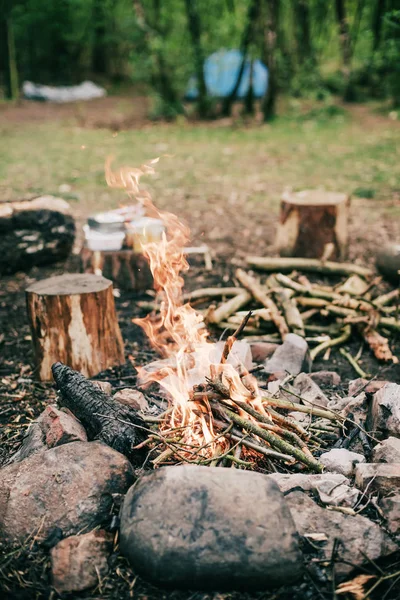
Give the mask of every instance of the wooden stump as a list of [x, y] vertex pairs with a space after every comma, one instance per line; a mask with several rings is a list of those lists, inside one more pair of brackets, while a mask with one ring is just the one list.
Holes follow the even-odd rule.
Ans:
[[131, 250], [109, 251], [93, 251], [84, 247], [81, 253], [81, 270], [85, 273], [92, 273], [101, 274], [105, 277], [112, 280], [116, 286], [121, 289], [143, 291], [153, 287], [153, 279], [148, 262], [143, 255], [136, 253]]
[[85, 274], [68, 274], [36, 282], [25, 291], [39, 380], [45, 381], [52, 380], [51, 364], [60, 361], [90, 378], [108, 367], [124, 363], [124, 349], [115, 309], [112, 282], [100, 276]]
[[7, 274], [20, 270], [25, 271], [36, 265], [46, 264], [66, 259], [70, 253], [75, 239], [75, 223], [70, 211], [68, 203], [62, 199], [51, 196], [44, 196], [28, 201], [4, 203], [0, 204], [0, 274]]
[[[308, 190], [295, 193], [285, 193], [282, 198], [281, 203], [280, 222], [278, 226], [276, 241], [276, 246], [281, 256], [289, 256], [309, 258], [320, 258], [324, 257], [333, 260], [344, 259], [347, 250], [348, 228], [348, 218], [350, 199], [346, 194], [334, 193], [315, 190]], [[327, 256], [325, 250], [329, 251]]]

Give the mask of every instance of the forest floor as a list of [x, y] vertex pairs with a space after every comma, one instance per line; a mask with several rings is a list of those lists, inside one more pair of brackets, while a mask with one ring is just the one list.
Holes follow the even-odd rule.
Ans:
[[[352, 194], [349, 259], [364, 264], [372, 264], [375, 250], [387, 241], [400, 240], [400, 124], [385, 113], [364, 106], [306, 105], [293, 101], [285, 114], [271, 125], [262, 125], [237, 119], [200, 124], [182, 120], [174, 124], [152, 123], [147, 120], [141, 99], [107, 98], [82, 105], [56, 106], [25, 103], [18, 107], [0, 107], [0, 201], [23, 199], [45, 194], [61, 196], [69, 201], [80, 225], [90, 212], [116, 207], [125, 200], [123, 192], [107, 188], [104, 177], [104, 160], [114, 154], [116, 165], [138, 166], [151, 157], [162, 156], [156, 175], [144, 181], [158, 206], [176, 213], [187, 220], [192, 230], [194, 244], [207, 243], [211, 248], [215, 266], [213, 272], [206, 272], [200, 258], [194, 259], [186, 279], [187, 290], [212, 285], [229, 285], [235, 269], [247, 254], [263, 255], [272, 249], [281, 193], [287, 187], [298, 189], [316, 187]], [[35, 382], [29, 329], [24, 307], [24, 290], [31, 281], [77, 268], [77, 257], [73, 257], [65, 267], [58, 265], [5, 277], [0, 284], [0, 464], [17, 448], [29, 423], [55, 395], [52, 385]], [[156, 589], [135, 578], [124, 560], [115, 556], [115, 565], [100, 589], [78, 596], [82, 598], [156, 600], [290, 599], [333, 597], [330, 593], [306, 581], [297, 587], [258, 595], [181, 593]], [[49, 563], [40, 549], [22, 549], [20, 553], [0, 560], [0, 589], [10, 590], [6, 598], [55, 598], [49, 586]], [[140, 330], [130, 321], [138, 312], [135, 294], [122, 292], [116, 303], [127, 355], [135, 358], [137, 364], [148, 362], [153, 355]], [[343, 376], [343, 396], [349, 380], [358, 376], [337, 352], [328, 363], [318, 360], [313, 369], [332, 368]], [[379, 366], [365, 350], [363, 368], [380, 378], [400, 381], [400, 366]], [[135, 371], [128, 360], [126, 367], [100, 374], [116, 387], [134, 385]], [[358, 351], [359, 341], [348, 347], [353, 355]], [[393, 339], [393, 349], [400, 348], [400, 339]]]

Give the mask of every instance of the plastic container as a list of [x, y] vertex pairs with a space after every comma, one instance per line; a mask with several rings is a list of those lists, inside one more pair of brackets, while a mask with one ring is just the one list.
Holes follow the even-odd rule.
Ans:
[[115, 211], [108, 211], [110, 212], [98, 213], [89, 217], [87, 221], [89, 227], [93, 230], [104, 233], [109, 234], [107, 233], [122, 232], [125, 230], [124, 216], [121, 214], [119, 214]]
[[126, 245], [132, 248], [136, 252], [142, 252], [142, 246], [148, 243], [160, 241], [165, 230], [164, 226], [161, 220], [144, 216], [143, 218], [137, 219], [126, 224]]
[[116, 251], [121, 250], [125, 237], [125, 231], [108, 232], [100, 231], [90, 228], [87, 224], [83, 227], [85, 235], [86, 245], [91, 251]]

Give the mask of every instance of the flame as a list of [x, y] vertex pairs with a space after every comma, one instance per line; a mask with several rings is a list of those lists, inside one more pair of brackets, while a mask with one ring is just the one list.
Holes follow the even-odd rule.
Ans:
[[194, 388], [206, 383], [207, 378], [220, 376], [223, 384], [229, 389], [231, 398], [251, 403], [253, 407], [266, 415], [258, 391], [256, 380], [251, 375], [251, 384], [244, 385], [238, 370], [243, 366], [231, 355], [229, 361], [221, 363], [221, 352], [217, 352], [215, 344], [208, 341], [208, 334], [202, 316], [188, 303], [183, 303], [183, 274], [189, 267], [183, 251], [190, 238], [190, 229], [172, 213], [159, 210], [153, 203], [149, 192], [140, 188], [140, 180], [142, 176], [155, 173], [154, 165], [160, 160], [156, 158], [137, 168], [122, 167], [116, 172], [112, 171], [110, 158], [106, 163], [106, 180], [109, 186], [124, 189], [131, 199], [135, 199], [143, 204], [148, 216], [160, 219], [164, 223], [165, 231], [159, 241], [142, 244], [143, 254], [147, 257], [154, 280], [154, 286], [161, 300], [160, 313], [156, 320], [152, 314], [142, 319], [133, 319], [134, 323], [142, 327], [153, 346], [164, 359], [138, 369], [141, 385], [157, 382], [167, 393], [171, 407], [167, 422], [163, 426], [163, 434], [167, 435], [178, 428], [181, 432], [180, 444], [186, 460], [214, 457], [223, 453], [231, 446], [225, 436], [215, 433], [211, 407], [207, 395], [196, 394], [196, 400], [192, 399]]

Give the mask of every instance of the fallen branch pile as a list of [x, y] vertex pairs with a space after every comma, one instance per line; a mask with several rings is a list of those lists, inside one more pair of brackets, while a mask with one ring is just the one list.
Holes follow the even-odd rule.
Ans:
[[[353, 264], [323, 262], [310, 259], [248, 258], [249, 266], [271, 273], [263, 280], [250, 273], [238, 268], [235, 275], [238, 284], [237, 288], [209, 288], [197, 291], [186, 298], [198, 307], [212, 300], [214, 304], [203, 310], [206, 323], [223, 330], [235, 330], [245, 314], [243, 309], [251, 307], [252, 315], [246, 328], [246, 334], [273, 341], [283, 340], [289, 332], [301, 335], [312, 345], [311, 356], [313, 360], [322, 353], [328, 356], [332, 348], [342, 345], [356, 334], [369, 346], [378, 360], [398, 362], [390, 350], [388, 337], [394, 332], [400, 331], [399, 308], [399, 289], [394, 290], [384, 295], [377, 295], [376, 290], [380, 280], [368, 269]], [[346, 279], [333, 286], [311, 283], [303, 273], [308, 271], [334, 275], [347, 275]], [[366, 376], [355, 359], [342, 348], [341, 352], [361, 376]], [[217, 297], [222, 299], [222, 303], [215, 304]], [[282, 271], [291, 273], [286, 276]]]

